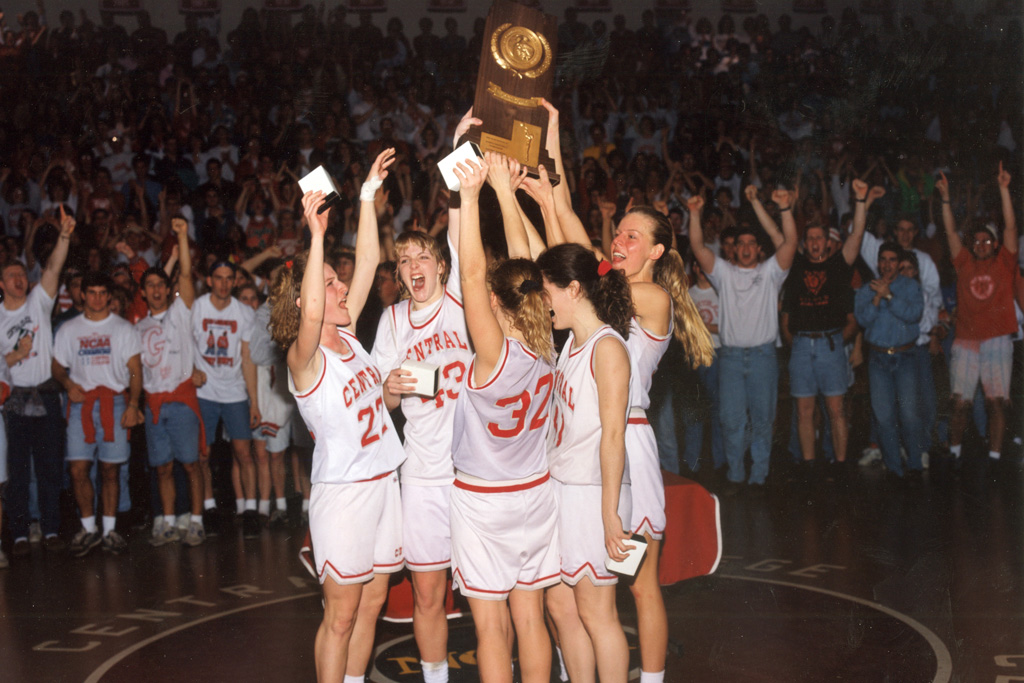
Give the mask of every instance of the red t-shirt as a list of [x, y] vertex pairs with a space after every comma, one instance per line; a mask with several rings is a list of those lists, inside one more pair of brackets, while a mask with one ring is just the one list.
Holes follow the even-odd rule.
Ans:
[[1014, 286], [1017, 273], [1016, 255], [1001, 247], [992, 259], [977, 260], [968, 248], [962, 248], [953, 263], [957, 276], [957, 304], [956, 339], [983, 340], [1016, 333], [1017, 328], [1014, 305]]

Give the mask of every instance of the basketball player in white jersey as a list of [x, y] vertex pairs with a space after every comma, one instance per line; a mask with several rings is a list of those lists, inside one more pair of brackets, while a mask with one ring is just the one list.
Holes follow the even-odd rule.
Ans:
[[595, 681], [595, 668], [602, 683], [626, 683], [628, 670], [628, 649], [615, 604], [616, 577], [605, 568], [605, 559], [624, 560], [630, 515], [628, 472], [626, 468], [625, 435], [630, 396], [631, 368], [625, 340], [634, 310], [625, 276], [598, 261], [591, 251], [577, 244], [562, 244], [545, 251], [538, 260], [553, 313], [554, 328], [572, 330], [557, 362], [548, 439], [549, 464], [558, 499], [562, 584], [548, 591], [548, 607], [558, 631], [570, 679], [575, 683]]
[[[467, 325], [475, 353], [456, 407], [453, 450], [456, 478], [451, 498], [452, 567], [454, 585], [469, 599], [477, 635], [477, 660], [481, 681], [512, 683], [512, 642], [516, 636], [523, 683], [544, 683], [550, 679], [551, 643], [544, 622], [543, 589], [561, 581], [556, 532], [557, 509], [548, 471], [545, 447], [554, 355], [548, 306], [544, 300], [541, 272], [531, 260], [517, 257], [499, 264], [489, 275], [480, 229], [478, 195], [487, 175], [487, 163], [460, 165], [456, 171], [461, 183], [459, 257]], [[505, 227], [521, 231], [520, 244], [527, 239], [521, 222]]]
[[[407, 298], [388, 308], [381, 317], [373, 350], [374, 362], [388, 375], [383, 394], [389, 411], [400, 405], [407, 421], [404, 430], [407, 459], [401, 473], [406, 566], [411, 570], [414, 597], [413, 626], [425, 683], [445, 683], [448, 679], [447, 617], [445, 611], [447, 570], [451, 562], [449, 503], [454, 474], [451, 452], [455, 406], [472, 356], [462, 303], [457, 256], [459, 209], [450, 208], [448, 232], [452, 270], [448, 273], [439, 243], [424, 233], [411, 231], [401, 234], [395, 243], [398, 279]], [[439, 369], [439, 390], [431, 396], [423, 396], [401, 365], [407, 359], [428, 363]], [[482, 123], [468, 114], [462, 119], [455, 133], [456, 142], [472, 125]]]
[[[602, 240], [603, 253], [597, 253], [627, 277], [636, 314], [631, 321], [627, 343], [635, 377], [631, 383], [630, 414], [626, 430], [626, 445], [633, 505], [631, 523], [633, 533], [642, 534], [648, 544], [647, 556], [630, 588], [637, 606], [641, 661], [641, 683], [661, 683], [664, 679], [668, 634], [667, 617], [658, 577], [659, 550], [665, 527], [665, 496], [655, 435], [645, 413], [651, 404], [649, 393], [653, 376], [674, 332], [694, 365], [710, 365], [713, 357], [713, 343], [688, 292], [689, 286], [680, 254], [672, 247], [672, 228], [666, 216], [648, 207], [637, 207], [626, 213], [613, 234], [611, 215], [604, 216]], [[590, 248], [592, 244], [583, 225], [572, 210], [567, 188], [557, 186], [552, 192], [561, 231], [566, 240]], [[549, 114], [548, 151], [553, 155], [558, 173], [562, 163], [558, 133], [558, 112], [545, 101]]]
[[396, 469], [405, 457], [384, 404], [381, 374], [354, 335], [355, 325], [371, 287], [380, 255], [374, 199], [395, 153], [391, 148], [378, 155], [362, 188], [352, 288], [346, 287], [324, 260], [324, 240], [329, 214], [316, 212], [325, 203], [323, 192], [305, 193], [302, 202], [311, 233], [311, 249], [281, 270], [274, 281], [271, 325], [275, 339], [285, 349], [291, 384], [301, 414], [315, 439], [310, 516], [310, 527], [319, 577], [323, 587], [325, 611], [315, 642], [315, 663], [319, 681], [362, 682], [371, 652], [377, 617], [387, 595], [388, 575], [402, 568], [401, 509]]

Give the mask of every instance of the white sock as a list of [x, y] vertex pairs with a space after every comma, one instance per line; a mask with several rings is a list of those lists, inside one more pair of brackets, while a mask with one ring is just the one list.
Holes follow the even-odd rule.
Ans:
[[420, 660], [420, 664], [423, 675], [424, 683], [447, 683], [449, 673], [447, 660], [430, 663]]
[[663, 683], [665, 675], [665, 671], [663, 670], [659, 672], [652, 673], [641, 670], [640, 677], [640, 683]]
[[235, 498], [236, 508], [236, 513], [240, 515], [244, 513], [245, 509], [245, 498]]
[[954, 458], [960, 458], [961, 456], [962, 443], [957, 445], [950, 445], [949, 449]]
[[202, 515], [200, 514], [191, 514], [190, 517], [190, 522], [194, 522], [198, 523], [201, 527], [203, 524], [202, 519]]
[[116, 516], [102, 516], [103, 537], [107, 536], [110, 532], [114, 530], [116, 525]]
[[215, 499], [211, 498], [204, 499], [204, 510], [211, 510], [216, 509], [216, 504]]
[[174, 526], [176, 523], [176, 516], [172, 514], [170, 515], [163, 515], [163, 518], [166, 525], [170, 526]]
[[24, 536], [16, 538], [14, 542], [17, 543], [23, 541], [28, 542], [28, 540], [27, 536]]
[[351, 676], [346, 674], [344, 677], [344, 683], [365, 683], [365, 676]]
[[90, 533], [94, 533], [96, 530], [96, 521], [95, 516], [90, 516], [81, 518], [82, 525], [86, 532]]
[[1002, 454], [998, 451], [994, 451], [990, 450], [988, 455], [990, 459], [995, 460], [999, 460]]
[[287, 511], [287, 503], [286, 498], [280, 497], [275, 499], [275, 505], [276, 509], [285, 512]]
[[309, 499], [303, 499], [302, 504], [302, 512], [308, 512], [309, 510]]
[[269, 516], [270, 512], [270, 500], [269, 499], [265, 500], [260, 500], [258, 504], [258, 511], [260, 515]]
[[257, 508], [256, 499], [244, 499], [244, 511], [255, 511]]
[[563, 654], [561, 648], [556, 646], [555, 650], [557, 654], [560, 668], [560, 672], [559, 676], [560, 680], [564, 682], [568, 682], [569, 680], [568, 674], [565, 665]]

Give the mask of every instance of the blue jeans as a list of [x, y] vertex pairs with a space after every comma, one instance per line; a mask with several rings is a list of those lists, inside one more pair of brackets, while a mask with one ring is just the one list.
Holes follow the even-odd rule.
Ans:
[[719, 375], [721, 427], [723, 431], [725, 454], [729, 466], [728, 479], [737, 484], [747, 479], [744, 462], [745, 433], [749, 415], [750, 433], [751, 469], [748, 482], [754, 484], [763, 484], [768, 474], [772, 441], [772, 430], [776, 412], [778, 375], [778, 362], [774, 343], [768, 343], [760, 346], [747, 348], [725, 347], [720, 348]]
[[937, 398], [932, 368], [932, 357], [926, 344], [916, 346], [911, 350], [915, 357], [921, 421], [922, 437], [921, 446], [922, 452], [929, 450], [933, 444], [932, 440], [937, 420]]
[[917, 362], [914, 349], [890, 355], [883, 352], [869, 351], [868, 367], [872, 413], [877, 421], [880, 447], [886, 467], [895, 474], [902, 476], [903, 468], [899, 451], [901, 436], [908, 458], [908, 467], [912, 470], [921, 470], [922, 419], [919, 410], [919, 389], [917, 385]]
[[697, 374], [702, 387], [706, 390], [709, 404], [709, 412], [706, 417], [702, 411], [692, 411], [685, 414], [685, 432], [684, 459], [688, 467], [695, 472], [699, 470], [699, 462], [703, 445], [705, 416], [711, 425], [711, 442], [712, 462], [715, 470], [726, 463], [720, 418], [719, 367], [719, 356], [717, 352], [711, 365], [697, 368]]
[[648, 417], [655, 434], [661, 468], [675, 474], [679, 474], [678, 441], [676, 434], [673, 396], [674, 392], [674, 385], [667, 387], [657, 400], [652, 399], [651, 405], [648, 411]]
[[8, 441], [8, 459], [9, 481], [5, 498], [7, 505], [8, 521], [13, 539], [27, 536], [30, 519], [29, 502], [29, 490], [32, 467], [36, 475], [40, 521], [43, 534], [57, 534], [60, 523], [60, 495], [64, 462], [65, 423], [61, 409], [61, 399], [57, 393], [42, 393], [41, 398], [47, 414], [39, 416], [24, 416], [5, 411], [4, 415]]

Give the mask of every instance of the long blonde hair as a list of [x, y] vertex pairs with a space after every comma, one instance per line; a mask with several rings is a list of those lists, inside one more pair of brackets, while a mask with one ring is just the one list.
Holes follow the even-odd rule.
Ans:
[[270, 330], [272, 338], [282, 349], [287, 350], [297, 338], [300, 324], [300, 310], [295, 301], [300, 298], [302, 280], [308, 259], [308, 251], [304, 251], [280, 268], [272, 284], [270, 296], [271, 313], [270, 318]]
[[642, 206], [631, 209], [628, 214], [637, 214], [649, 219], [654, 245], [661, 244], [665, 248], [662, 255], [654, 264], [653, 281], [667, 291], [673, 302], [674, 335], [682, 344], [693, 367], [710, 366], [714, 358], [714, 347], [711, 335], [688, 291], [690, 285], [681, 256], [672, 246], [672, 228], [666, 216], [651, 208]]
[[501, 307], [509, 317], [513, 328], [518, 330], [523, 334], [525, 345], [534, 353], [540, 356], [550, 364], [554, 362], [554, 350], [551, 331], [550, 309], [543, 299], [542, 273], [536, 264], [528, 259], [518, 258], [500, 262], [493, 267], [488, 278], [491, 291], [495, 294]]

